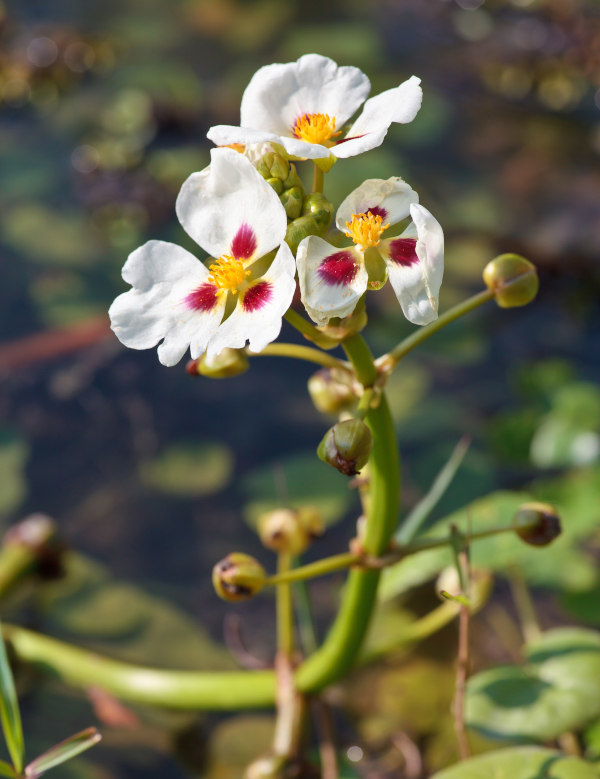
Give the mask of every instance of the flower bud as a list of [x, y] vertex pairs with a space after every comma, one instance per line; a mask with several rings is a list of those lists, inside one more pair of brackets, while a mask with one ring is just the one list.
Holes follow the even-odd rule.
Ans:
[[259, 593], [264, 587], [267, 577], [264, 567], [254, 558], [244, 553], [231, 553], [213, 567], [212, 580], [215, 591], [222, 599], [232, 602], [248, 599]]
[[361, 420], [353, 419], [338, 423], [327, 431], [316, 451], [320, 459], [334, 467], [342, 473], [349, 476], [354, 476], [367, 464], [372, 448], [372, 438], [370, 430]]
[[283, 183], [288, 176], [290, 169], [290, 164], [287, 159], [277, 152], [267, 152], [256, 164], [257, 170], [265, 179], [274, 178], [280, 179]]
[[244, 349], [225, 348], [217, 355], [209, 357], [205, 354], [201, 357], [195, 360], [191, 360], [187, 363], [186, 368], [187, 373], [192, 376], [201, 375], [216, 379], [227, 378], [239, 375], [245, 372], [249, 367], [249, 361]]
[[337, 368], [323, 368], [311, 376], [308, 381], [308, 390], [314, 405], [321, 412], [327, 414], [336, 414], [350, 409], [356, 400], [352, 385], [352, 378], [350, 374]]
[[273, 188], [278, 195], [281, 195], [284, 190], [284, 185], [282, 180], [278, 178], [272, 177], [268, 177], [270, 178], [266, 178], [266, 182]]
[[299, 243], [305, 238], [311, 235], [321, 235], [321, 229], [315, 218], [311, 215], [305, 215], [297, 218], [289, 223], [286, 231], [285, 240], [294, 254], [296, 253]]
[[561, 534], [561, 525], [555, 507], [549, 504], [538, 502], [530, 502], [522, 505], [513, 518], [513, 528], [518, 536], [526, 543], [535, 546], [544, 546], [549, 544]]
[[536, 296], [539, 286], [539, 281], [536, 268], [533, 264], [521, 256], [513, 254], [503, 254], [488, 263], [483, 272], [483, 279], [487, 287], [494, 292], [495, 300], [500, 307], [507, 308], [523, 306], [532, 301]]
[[302, 181], [298, 175], [295, 165], [292, 163], [290, 163], [289, 168], [289, 172], [287, 176], [283, 182], [284, 184], [284, 188], [287, 189], [294, 187], [299, 187], [304, 194], [304, 190]]
[[323, 235], [328, 229], [331, 223], [335, 209], [332, 203], [321, 193], [312, 193], [304, 199], [302, 210], [302, 215], [312, 215], [322, 231]]
[[258, 532], [263, 545], [274, 551], [298, 555], [302, 553], [308, 545], [309, 541], [308, 535], [300, 523], [298, 517], [298, 512], [292, 509], [278, 509], [262, 514], [258, 521]]
[[284, 189], [280, 195], [280, 200], [282, 203], [289, 219], [295, 219], [299, 217], [301, 213], [304, 193], [302, 188], [299, 186], [293, 186], [285, 190]]

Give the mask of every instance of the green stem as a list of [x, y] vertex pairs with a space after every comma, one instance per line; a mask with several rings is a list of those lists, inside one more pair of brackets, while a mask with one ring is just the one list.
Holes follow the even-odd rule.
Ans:
[[313, 192], [318, 193], [322, 193], [324, 186], [324, 174], [322, 170], [318, 167], [316, 163], [313, 163]]
[[338, 368], [344, 368], [348, 366], [342, 361], [327, 353], [311, 347], [288, 343], [279, 342], [269, 344], [260, 353], [247, 352], [251, 357], [260, 356], [281, 356], [299, 359], [315, 363], [325, 367]]
[[206, 709], [227, 711], [272, 706], [275, 700], [276, 684], [274, 671], [209, 671], [205, 672], [175, 671], [141, 667], [104, 657], [98, 654], [16, 626], [4, 625], [4, 632], [18, 658], [56, 676], [68, 684], [85, 689], [91, 685], [95, 685], [123, 700], [149, 705], [188, 710]]
[[450, 309], [433, 322], [419, 329], [405, 339], [387, 354], [382, 356], [377, 362], [379, 368], [386, 372], [391, 372], [405, 355], [432, 335], [450, 323], [484, 303], [494, 298], [494, 290], [486, 289]]
[[354, 415], [355, 419], [364, 419], [370, 409], [371, 405], [375, 392], [375, 390], [371, 387], [367, 387], [364, 391], [361, 397]]
[[339, 341], [328, 336], [318, 329], [292, 308], [290, 308], [284, 316], [287, 322], [293, 326], [297, 330], [308, 339], [315, 343], [322, 348], [326, 349], [330, 349], [339, 345]]
[[[277, 634], [277, 640], [278, 652], [282, 654], [289, 659], [293, 653], [294, 645], [294, 618], [291, 585], [287, 580], [278, 584], [276, 590]], [[278, 576], [284, 577], [291, 572], [291, 554], [281, 552], [278, 556]]]
[[[357, 660], [375, 605], [380, 572], [376, 570], [357, 570], [350, 571], [338, 614], [323, 644], [297, 671], [295, 683], [301, 692], [317, 692], [346, 674]], [[391, 416], [386, 399], [382, 396], [381, 404], [369, 411], [366, 419], [373, 436], [373, 449], [369, 463], [370, 483], [370, 503], [363, 542], [367, 555], [378, 556], [386, 551], [397, 520], [399, 504], [399, 462]], [[359, 381], [366, 387], [373, 385], [377, 378], [377, 371], [370, 350], [360, 335], [353, 335], [342, 344], [354, 367]]]
[[276, 575], [272, 576], [267, 579], [266, 586], [273, 585], [278, 585], [283, 582], [294, 582], [319, 577], [340, 570], [346, 569], [360, 562], [360, 555], [349, 552], [335, 555], [283, 572], [279, 571]]

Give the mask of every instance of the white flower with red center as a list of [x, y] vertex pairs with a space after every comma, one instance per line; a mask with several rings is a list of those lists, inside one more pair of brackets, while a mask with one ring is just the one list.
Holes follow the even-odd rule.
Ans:
[[[283, 315], [290, 305], [295, 289], [295, 263], [292, 253], [284, 241], [287, 225], [286, 213], [276, 193], [245, 157], [230, 149], [214, 149], [211, 153], [211, 164], [202, 171], [191, 175], [183, 185], [176, 203], [177, 216], [187, 233], [212, 257], [207, 266], [183, 248], [163, 241], [149, 241], [131, 254], [124, 265], [123, 277], [133, 288], [116, 298], [109, 311], [112, 327], [121, 342], [134, 349], [147, 349], [158, 345], [159, 361], [167, 366], [176, 365], [189, 347], [193, 359], [206, 352], [210, 358], [226, 347], [241, 348], [248, 342], [252, 351], [259, 352], [279, 335]], [[279, 247], [272, 261], [266, 257]]]
[[[241, 127], [222, 125], [212, 127], [207, 134], [208, 138], [218, 145], [242, 144], [247, 145], [266, 142], [280, 144], [290, 156], [310, 159], [351, 157], [381, 145], [391, 123], [408, 123], [414, 119], [421, 105], [422, 95], [419, 78], [413, 76], [398, 86], [367, 100], [370, 89], [370, 80], [358, 68], [347, 66], [339, 67], [332, 59], [316, 54], [308, 54], [291, 63], [269, 65], [261, 68], [254, 74], [243, 95], [241, 106]], [[364, 102], [362, 113], [348, 129], [344, 127]]]
[[[297, 248], [297, 263], [302, 301], [311, 318], [319, 325], [326, 324], [331, 317], [345, 317], [352, 312], [369, 285], [369, 277], [364, 257], [369, 251], [376, 264], [384, 262], [387, 275], [406, 318], [415, 324], [424, 325], [437, 318], [438, 298], [443, 272], [444, 239], [441, 227], [429, 211], [418, 203], [418, 194], [402, 179], [395, 177], [385, 180], [375, 179], [367, 180], [344, 200], [337, 212], [335, 226], [353, 240], [354, 245], [347, 248], [337, 248], [317, 236], [306, 237]], [[412, 221], [398, 237], [382, 238], [387, 229], [410, 216]]]

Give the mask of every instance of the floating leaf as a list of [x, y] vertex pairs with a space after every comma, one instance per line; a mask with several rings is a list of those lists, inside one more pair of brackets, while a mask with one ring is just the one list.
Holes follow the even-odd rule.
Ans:
[[233, 470], [233, 457], [229, 448], [216, 442], [202, 444], [182, 443], [171, 446], [154, 459], [143, 463], [141, 467], [141, 478], [146, 484], [166, 493], [189, 497], [212, 494], [221, 490], [230, 480]]
[[297, 455], [256, 470], [243, 480], [243, 488], [249, 497], [244, 512], [246, 521], [254, 527], [259, 516], [265, 512], [286, 505], [296, 508], [307, 506], [314, 506], [318, 508], [326, 524], [331, 524], [341, 519], [351, 504], [354, 494], [349, 490], [347, 479], [341, 478], [339, 474], [319, 461], [313, 452]]
[[516, 748], [494, 751], [468, 759], [435, 774], [431, 779], [598, 779], [599, 774], [596, 767], [578, 758], [568, 757], [557, 751], [535, 747], [516, 747]]
[[468, 725], [489, 737], [517, 742], [530, 741], [546, 742], [557, 738], [564, 732], [580, 729], [600, 715], [600, 633], [578, 628], [564, 628], [550, 631], [526, 646], [526, 664], [522, 667], [507, 666], [491, 669], [475, 675], [468, 681], [466, 711]]
[[0, 630], [0, 718], [5, 739], [12, 762], [17, 773], [21, 773], [24, 761], [24, 741], [18, 700], [2, 634]]
[[49, 749], [30, 763], [25, 770], [25, 776], [35, 779], [50, 769], [59, 765], [71, 759], [82, 752], [92, 747], [101, 740], [101, 735], [94, 727], [90, 727], [68, 738]]

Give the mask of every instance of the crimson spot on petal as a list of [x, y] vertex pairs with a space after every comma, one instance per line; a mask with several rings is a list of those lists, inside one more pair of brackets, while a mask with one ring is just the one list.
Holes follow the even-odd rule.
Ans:
[[217, 287], [209, 283], [205, 283], [200, 286], [187, 295], [185, 302], [188, 308], [197, 311], [209, 311], [213, 309], [217, 301]]
[[358, 267], [351, 252], [341, 251], [324, 258], [317, 270], [319, 277], [327, 284], [331, 286], [341, 285], [348, 286], [354, 279], [358, 271]]
[[266, 281], [261, 281], [249, 288], [245, 293], [242, 302], [242, 307], [246, 312], [251, 313], [260, 309], [272, 298], [272, 288], [270, 283]]
[[366, 209], [365, 213], [370, 213], [374, 216], [381, 216], [382, 220], [386, 219], [388, 213], [386, 209], [379, 206], [373, 206]]
[[257, 247], [257, 240], [253, 230], [248, 224], [243, 223], [238, 230], [231, 243], [231, 253], [235, 259], [248, 259], [253, 255]]
[[415, 250], [416, 244], [416, 239], [399, 238], [390, 242], [389, 246], [390, 254], [390, 258], [396, 263], [404, 267], [409, 267], [420, 262]]

